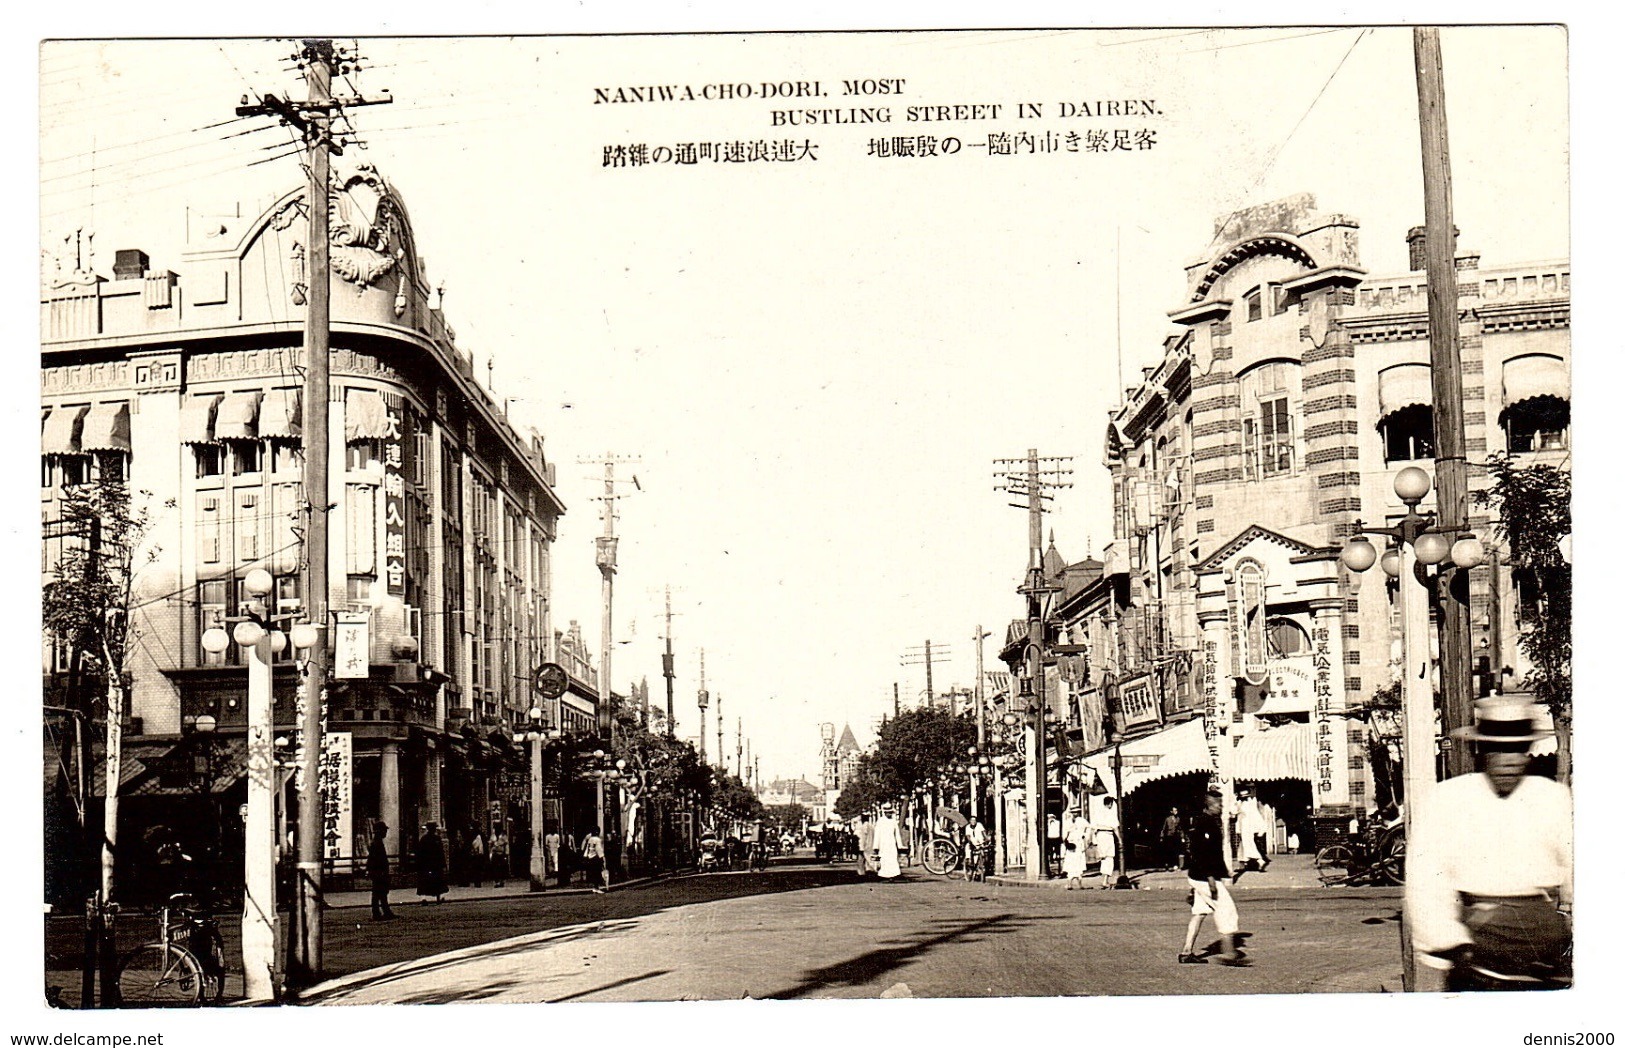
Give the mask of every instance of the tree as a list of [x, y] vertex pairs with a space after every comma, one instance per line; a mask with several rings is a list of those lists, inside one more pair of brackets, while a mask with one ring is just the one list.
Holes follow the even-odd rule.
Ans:
[[968, 749], [976, 740], [975, 724], [970, 716], [955, 716], [943, 708], [927, 708], [900, 712], [882, 726], [868, 770], [882, 798], [903, 798], [931, 785], [946, 767], [965, 759]]
[[834, 814], [843, 819], [852, 819], [877, 807], [886, 800], [896, 796], [886, 794], [879, 785], [872, 767], [874, 758], [871, 754], [860, 755], [854, 773], [847, 778], [834, 805]]
[[1492, 481], [1489, 489], [1473, 493], [1475, 504], [1491, 508], [1496, 514], [1495, 534], [1508, 545], [1509, 563], [1533, 586], [1538, 612], [1524, 627], [1518, 642], [1532, 667], [1526, 679], [1537, 699], [1551, 711], [1558, 735], [1559, 777], [1568, 778], [1572, 688], [1572, 569], [1559, 544], [1572, 532], [1570, 472], [1547, 465], [1516, 466], [1508, 455], [1496, 455], [1486, 464]]
[[800, 832], [810, 816], [810, 812], [805, 806], [799, 803], [768, 805], [765, 810], [765, 819], [780, 836], [786, 832]]

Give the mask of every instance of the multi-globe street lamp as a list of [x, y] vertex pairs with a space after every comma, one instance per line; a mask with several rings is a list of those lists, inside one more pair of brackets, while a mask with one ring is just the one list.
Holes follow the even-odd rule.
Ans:
[[[1438, 523], [1432, 514], [1421, 514], [1416, 509], [1433, 485], [1426, 471], [1414, 466], [1401, 470], [1393, 480], [1394, 491], [1406, 507], [1406, 515], [1391, 528], [1370, 527], [1355, 521], [1355, 537], [1346, 545], [1340, 557], [1355, 579], [1379, 561], [1385, 573], [1397, 581], [1402, 647], [1401, 700], [1402, 748], [1405, 828], [1409, 839], [1428, 805], [1438, 776], [1434, 751], [1436, 735], [1429, 610], [1434, 577], [1427, 575], [1427, 567], [1470, 569], [1486, 560], [1485, 546], [1460, 522]], [[1394, 544], [1380, 555], [1366, 535], [1387, 535]], [[1406, 934], [1406, 963], [1409, 976], [1415, 965]]]
[[547, 875], [545, 840], [545, 814], [544, 758], [546, 745], [562, 738], [562, 731], [557, 727], [550, 727], [545, 724], [543, 712], [539, 707], [532, 707], [528, 712], [529, 728], [514, 733], [514, 742], [522, 744], [529, 742], [530, 818], [531, 843], [528, 876], [531, 891], [540, 891], [544, 887]]
[[[321, 639], [316, 625], [306, 622], [294, 624], [286, 635], [278, 626], [296, 617], [292, 615], [272, 615], [266, 601], [275, 584], [270, 572], [254, 568], [242, 581], [249, 598], [243, 605], [244, 614], [223, 620], [233, 625], [230, 636], [218, 625], [205, 631], [200, 641], [205, 652], [223, 654], [233, 640], [248, 653], [247, 752], [247, 799], [244, 822], [244, 874], [245, 894], [242, 921], [242, 948], [246, 998], [254, 1003], [274, 1000], [277, 988], [275, 874], [275, 796], [278, 779], [273, 731], [272, 659], [292, 644], [300, 653], [314, 647]], [[316, 803], [317, 783], [307, 781], [305, 803]], [[305, 739], [303, 745], [319, 747], [321, 739]]]

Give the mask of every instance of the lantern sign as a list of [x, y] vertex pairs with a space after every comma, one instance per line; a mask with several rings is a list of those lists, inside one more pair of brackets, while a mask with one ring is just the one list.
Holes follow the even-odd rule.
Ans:
[[369, 674], [370, 665], [369, 652], [368, 618], [366, 613], [340, 612], [337, 616], [335, 643], [334, 677], [340, 679], [365, 679]]
[[318, 780], [322, 819], [323, 858], [330, 860], [345, 859], [352, 855], [352, 816], [353, 806], [352, 783], [352, 735], [347, 732], [330, 732], [324, 736], [319, 764]]

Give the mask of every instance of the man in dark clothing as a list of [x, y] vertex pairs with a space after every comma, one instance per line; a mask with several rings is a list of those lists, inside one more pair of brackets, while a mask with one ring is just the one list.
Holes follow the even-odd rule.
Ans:
[[1206, 964], [1206, 958], [1193, 952], [1204, 916], [1212, 913], [1221, 941], [1220, 963], [1237, 967], [1245, 963], [1235, 944], [1239, 923], [1238, 912], [1223, 882], [1232, 875], [1224, 855], [1224, 827], [1221, 815], [1223, 806], [1222, 795], [1209, 791], [1202, 811], [1193, 822], [1188, 845], [1187, 870], [1192, 914], [1178, 964]]
[[388, 825], [380, 821], [374, 824], [374, 836], [370, 845], [367, 860], [367, 870], [372, 886], [371, 903], [373, 920], [387, 920], [395, 917], [389, 902], [391, 887], [389, 854], [385, 842], [388, 830]]
[[1180, 820], [1178, 807], [1171, 809], [1169, 814], [1164, 820], [1161, 828], [1160, 839], [1164, 859], [1169, 869], [1178, 869], [1182, 864], [1185, 850], [1182, 825]]

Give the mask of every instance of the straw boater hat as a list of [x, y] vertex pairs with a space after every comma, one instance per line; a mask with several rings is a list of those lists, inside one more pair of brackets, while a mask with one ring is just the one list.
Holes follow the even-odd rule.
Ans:
[[1534, 728], [1535, 711], [1532, 704], [1524, 699], [1504, 696], [1480, 700], [1474, 704], [1476, 724], [1455, 729], [1452, 733], [1455, 737], [1472, 742], [1529, 744], [1552, 735], [1553, 731]]

